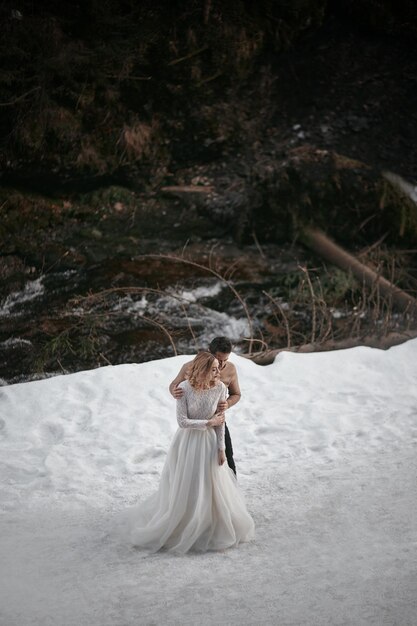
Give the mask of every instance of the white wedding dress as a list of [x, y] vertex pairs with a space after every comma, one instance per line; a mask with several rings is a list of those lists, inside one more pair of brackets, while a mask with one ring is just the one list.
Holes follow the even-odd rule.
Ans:
[[214, 428], [206, 426], [208, 420], [215, 414], [218, 402], [226, 397], [226, 386], [221, 382], [209, 390], [197, 391], [186, 381], [180, 384], [184, 392], [183, 397], [177, 401], [177, 419], [179, 426], [168, 452], [162, 472], [158, 491], [147, 500], [131, 510], [128, 515], [129, 538], [132, 544], [154, 552], [163, 549], [182, 554], [190, 550], [201, 551], [225, 549], [254, 538], [254, 523], [247, 509], [233, 473], [226, 462], [220, 466], [218, 462], [218, 449], [224, 449], [224, 425]]

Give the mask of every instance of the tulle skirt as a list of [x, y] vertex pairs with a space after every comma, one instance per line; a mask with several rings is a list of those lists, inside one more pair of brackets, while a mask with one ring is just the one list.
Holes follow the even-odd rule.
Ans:
[[225, 461], [221, 467], [218, 463], [217, 439], [213, 430], [179, 429], [175, 434], [164, 465], [158, 490], [154, 495], [129, 511], [127, 522], [129, 540], [134, 545], [154, 552], [163, 549], [182, 554], [192, 550], [197, 551], [220, 550], [231, 547], [254, 538], [254, 523], [246, 507], [235, 477]]

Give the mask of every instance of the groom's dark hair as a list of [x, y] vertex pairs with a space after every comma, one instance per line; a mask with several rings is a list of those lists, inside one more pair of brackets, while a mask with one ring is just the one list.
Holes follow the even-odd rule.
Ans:
[[215, 337], [210, 343], [208, 348], [211, 353], [214, 354], [217, 352], [219, 352], [227, 354], [231, 353], [232, 349], [232, 344], [230, 340], [226, 337]]

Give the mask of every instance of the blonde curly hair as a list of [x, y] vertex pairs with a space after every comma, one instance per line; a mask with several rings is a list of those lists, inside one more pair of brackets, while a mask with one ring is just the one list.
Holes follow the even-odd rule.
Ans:
[[216, 380], [210, 380], [213, 363], [216, 359], [215, 356], [208, 352], [203, 351], [198, 353], [192, 362], [189, 372], [188, 379], [189, 382], [192, 387], [197, 390], [201, 390], [214, 387], [216, 384]]

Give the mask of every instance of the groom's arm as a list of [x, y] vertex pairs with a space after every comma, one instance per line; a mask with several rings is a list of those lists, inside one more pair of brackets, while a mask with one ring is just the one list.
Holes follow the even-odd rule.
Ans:
[[169, 386], [169, 390], [172, 396], [177, 399], [181, 398], [183, 394], [183, 390], [177, 386], [187, 378], [187, 373], [190, 363], [185, 363], [181, 368], [178, 374], [170, 384]]
[[232, 364], [229, 365], [232, 367], [231, 374], [231, 379], [228, 387], [228, 391], [229, 395], [227, 400], [223, 401], [218, 404], [218, 410], [222, 411], [226, 410], [234, 405], [239, 401], [241, 397], [241, 393], [238, 380], [237, 372], [235, 366]]
[[229, 396], [227, 400], [228, 408], [236, 404], [241, 398], [241, 393], [239, 385], [237, 372], [235, 367], [232, 363], [233, 367], [233, 373], [229, 387]]

